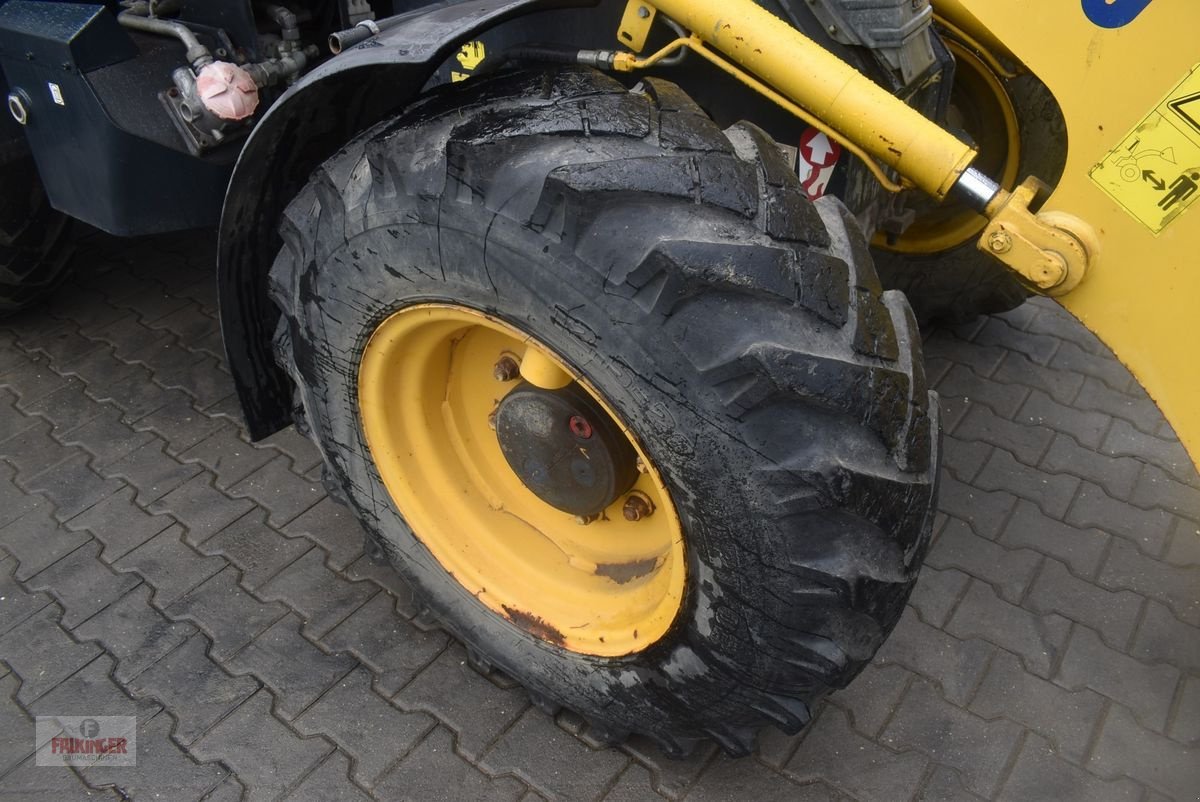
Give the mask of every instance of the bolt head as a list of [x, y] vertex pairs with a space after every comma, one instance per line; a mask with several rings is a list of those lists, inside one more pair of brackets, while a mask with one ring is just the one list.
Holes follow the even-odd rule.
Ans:
[[1006, 231], [995, 231], [988, 237], [988, 246], [991, 251], [998, 254], [1005, 253], [1011, 250], [1013, 246], [1012, 238]]
[[649, 9], [645, 6], [639, 6], [637, 14], [640, 18], [645, 19], [649, 17], [650, 13]]

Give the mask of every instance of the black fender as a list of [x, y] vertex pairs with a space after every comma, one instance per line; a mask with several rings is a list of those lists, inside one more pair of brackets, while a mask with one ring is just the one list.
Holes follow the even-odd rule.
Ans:
[[290, 424], [292, 387], [289, 377], [275, 365], [271, 340], [280, 315], [266, 295], [269, 268], [282, 244], [277, 229], [281, 213], [318, 166], [361, 131], [401, 109], [418, 95], [434, 71], [465, 42], [508, 20], [539, 11], [594, 6], [598, 0], [469, 0], [436, 4], [393, 18], [379, 35], [357, 45], [311, 71], [276, 102], [255, 128], [240, 154], [226, 194], [219, 234], [218, 259], [218, 293], [221, 324], [228, 364], [240, 400], [249, 436], [259, 440]]

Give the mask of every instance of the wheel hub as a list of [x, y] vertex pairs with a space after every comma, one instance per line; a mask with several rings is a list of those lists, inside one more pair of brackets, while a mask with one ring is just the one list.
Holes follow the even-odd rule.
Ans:
[[638, 477], [636, 453], [623, 433], [591, 397], [575, 384], [556, 390], [546, 390], [524, 382], [502, 399], [496, 414], [496, 430], [502, 453], [513, 471], [528, 489], [553, 507], [578, 516], [597, 515], [632, 488]]

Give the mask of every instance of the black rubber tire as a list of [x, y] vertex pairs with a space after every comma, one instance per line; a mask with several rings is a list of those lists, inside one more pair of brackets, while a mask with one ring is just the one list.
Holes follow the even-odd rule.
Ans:
[[26, 156], [12, 161], [0, 168], [0, 318], [26, 308], [50, 293], [61, 284], [69, 273], [71, 251], [70, 218], [50, 207], [32, 159]]
[[[1023, 304], [1032, 294], [1013, 274], [994, 258], [978, 250], [973, 239], [941, 253], [925, 255], [900, 254], [880, 248], [873, 248], [875, 265], [884, 287], [905, 292], [920, 325], [967, 323], [982, 315], [1006, 312]], [[1054, 186], [1063, 172], [1066, 155], [1066, 128], [1059, 105], [1043, 84], [1034, 75], [1024, 74], [1005, 82], [1019, 120], [1022, 154], [1018, 169], [1018, 181], [1034, 174]]]
[[[396, 119], [364, 133], [323, 166], [287, 209], [270, 287], [283, 316], [275, 339], [279, 357], [298, 387], [298, 407], [327, 462], [330, 477], [439, 621], [467, 645], [476, 663], [496, 666], [522, 683], [545, 710], [566, 706], [589, 720], [594, 736], [612, 743], [635, 731], [653, 738], [668, 754], [683, 755], [709, 737], [731, 754], [747, 754], [763, 723], [795, 733], [810, 719], [810, 707], [827, 689], [844, 686], [869, 661], [902, 612], [927, 546], [936, 487], [938, 440], [936, 399], [926, 388], [915, 323], [901, 293], [881, 293], [863, 237], [838, 201], [809, 202], [773, 144], [755, 127], [742, 123], [723, 133], [673, 84], [649, 80], [633, 91], [592, 70], [504, 74], [432, 94]], [[564, 651], [490, 612], [445, 572], [408, 529], [379, 480], [362, 439], [356, 406], [356, 371], [366, 340], [378, 322], [406, 304], [447, 300], [487, 311], [533, 334], [586, 376], [633, 428], [670, 487], [685, 529], [689, 579], [683, 610], [665, 637], [633, 656], [608, 660]]]

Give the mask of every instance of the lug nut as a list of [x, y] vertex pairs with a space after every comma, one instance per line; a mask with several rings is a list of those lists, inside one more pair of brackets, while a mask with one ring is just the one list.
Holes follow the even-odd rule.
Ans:
[[585, 526], [601, 518], [599, 514], [592, 514], [590, 515], [579, 515], [575, 516], [575, 522], [580, 525]]
[[504, 354], [495, 364], [493, 371], [493, 376], [497, 381], [504, 382], [510, 382], [516, 380], [520, 375], [520, 367], [516, 360], [512, 357]]
[[654, 507], [651, 501], [642, 493], [635, 491], [629, 495], [624, 504], [622, 510], [624, 518], [628, 521], [637, 521], [648, 517], [653, 514]]

